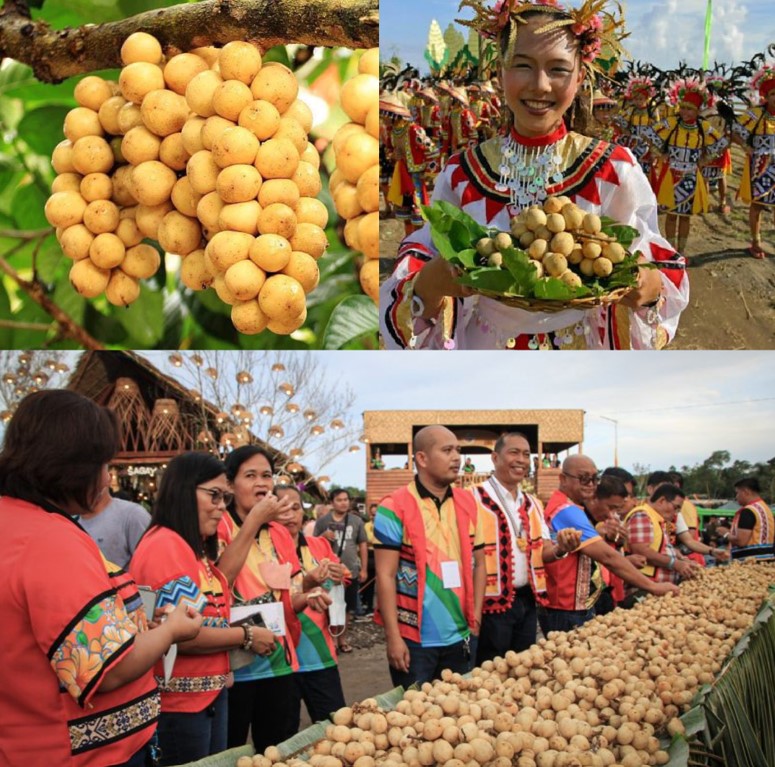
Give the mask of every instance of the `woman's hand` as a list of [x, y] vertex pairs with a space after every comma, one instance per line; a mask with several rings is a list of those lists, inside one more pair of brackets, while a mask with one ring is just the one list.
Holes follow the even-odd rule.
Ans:
[[176, 607], [169, 606], [156, 613], [163, 612], [164, 617], [161, 619], [172, 633], [172, 643], [183, 642], [194, 639], [198, 634], [203, 622], [203, 617], [199, 612], [189, 605], [178, 604]]
[[325, 590], [318, 588], [305, 593], [307, 601], [307, 605], [313, 610], [317, 612], [324, 613], [333, 600]]
[[276, 639], [274, 634], [269, 629], [254, 626], [252, 633], [252, 640], [251, 648], [254, 653], [261, 656], [268, 656], [273, 652], [276, 644]]
[[317, 585], [321, 585], [331, 577], [330, 572], [331, 564], [330, 560], [323, 558], [318, 565], [318, 566], [307, 572], [307, 576]]
[[413, 292], [421, 299], [425, 307], [422, 317], [426, 319], [436, 316], [441, 310], [443, 301], [446, 296], [459, 297], [471, 296], [473, 292], [470, 287], [459, 284], [457, 280], [462, 273], [460, 269], [454, 266], [440, 256], [436, 256], [422, 268], [415, 279]]
[[254, 505], [251, 509], [248, 516], [259, 517], [261, 525], [273, 521], [275, 521], [285, 513], [290, 510], [292, 503], [291, 496], [287, 495], [280, 499], [270, 492]]
[[[646, 305], [654, 303], [659, 298], [662, 288], [662, 279], [657, 268], [640, 268], [638, 275], [638, 285], [621, 300], [621, 304], [629, 307], [633, 309], [638, 309]], [[638, 263], [649, 263], [642, 255], [638, 257]]]

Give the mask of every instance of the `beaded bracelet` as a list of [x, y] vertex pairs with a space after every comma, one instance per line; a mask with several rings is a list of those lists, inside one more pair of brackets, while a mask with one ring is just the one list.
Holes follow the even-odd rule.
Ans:
[[252, 651], [253, 639], [253, 627], [245, 624], [242, 625], [245, 637], [242, 644], [242, 648], [247, 651]]

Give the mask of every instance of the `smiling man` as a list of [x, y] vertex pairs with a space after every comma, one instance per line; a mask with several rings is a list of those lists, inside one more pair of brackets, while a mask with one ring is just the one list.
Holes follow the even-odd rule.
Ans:
[[414, 437], [413, 447], [417, 476], [408, 486], [395, 491], [379, 504], [374, 524], [378, 609], [374, 620], [384, 626], [391, 678], [395, 686], [437, 679], [445, 667], [461, 673], [471, 670], [480, 623], [485, 584], [484, 551], [475, 500], [471, 494], [453, 486], [461, 466], [460, 446], [454, 433], [442, 426], [434, 425], [421, 428]]
[[517, 652], [529, 648], [536, 640], [537, 627], [536, 610], [536, 595], [544, 595], [546, 590], [544, 565], [577, 548], [581, 535], [570, 529], [561, 531], [557, 544], [552, 543], [549, 531], [543, 518], [543, 506], [537, 498], [521, 490], [521, 484], [528, 475], [531, 458], [530, 444], [524, 434], [515, 432], [502, 434], [495, 443], [492, 454], [494, 473], [488, 480], [472, 489], [477, 500], [484, 536], [487, 579], [481, 632], [479, 638], [476, 661], [477, 665], [513, 650]]

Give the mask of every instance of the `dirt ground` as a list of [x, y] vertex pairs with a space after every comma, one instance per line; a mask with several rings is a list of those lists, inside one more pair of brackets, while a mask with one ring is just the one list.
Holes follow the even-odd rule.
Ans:
[[[729, 216], [723, 217], [716, 211], [694, 218], [687, 250], [691, 296], [689, 305], [682, 315], [677, 335], [667, 349], [675, 350], [718, 349], [775, 349], [775, 233], [771, 216], [762, 216], [762, 240], [769, 257], [761, 262], [754, 259], [744, 250], [750, 243], [748, 231], [748, 208], [737, 200]], [[395, 220], [385, 219], [381, 221], [380, 242], [381, 268], [383, 274], [390, 272], [404, 227]], [[732, 196], [736, 195], [742, 164], [742, 151], [733, 147], [733, 173], [729, 181]]]

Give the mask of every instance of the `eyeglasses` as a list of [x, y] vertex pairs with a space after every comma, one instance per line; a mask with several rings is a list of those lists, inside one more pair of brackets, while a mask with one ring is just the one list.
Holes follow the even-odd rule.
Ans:
[[597, 474], [589, 475], [572, 475], [564, 472], [564, 476], [578, 480], [580, 484], [586, 486], [596, 484], [599, 482], [599, 478]]
[[214, 505], [218, 505], [222, 502], [227, 506], [230, 504], [234, 497], [233, 493], [229, 491], [225, 491], [215, 488], [208, 488], [200, 486], [196, 488], [209, 494]]

